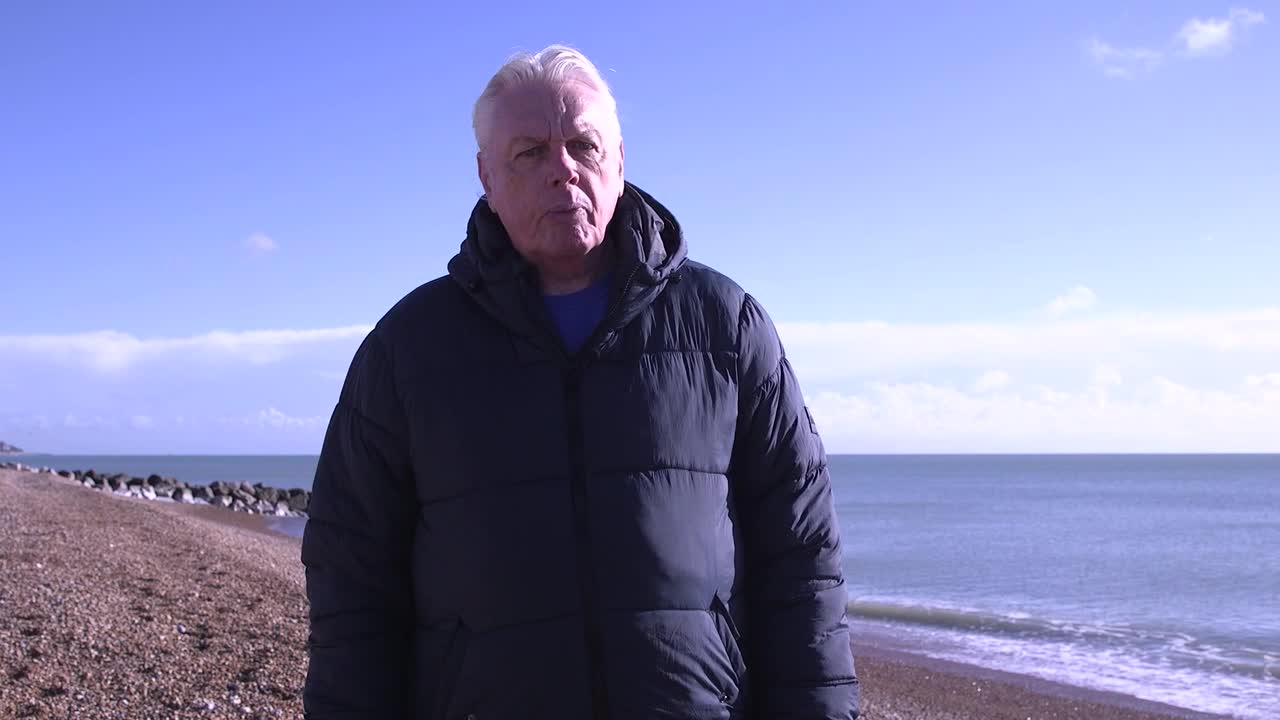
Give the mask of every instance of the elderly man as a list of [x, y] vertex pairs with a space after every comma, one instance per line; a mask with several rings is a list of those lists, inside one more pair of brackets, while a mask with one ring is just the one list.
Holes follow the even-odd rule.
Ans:
[[624, 178], [622, 139], [613, 97], [593, 65], [577, 51], [556, 46], [509, 61], [492, 79], [474, 107], [478, 173], [484, 189], [447, 276], [413, 290], [382, 317], [354, 356], [324, 440], [302, 551], [311, 608], [310, 666], [304, 694], [307, 717], [319, 720], [392, 718], [453, 719], [854, 718], [858, 687], [846, 624], [841, 545], [822, 444], [770, 319], [757, 301], [726, 277], [686, 258], [686, 241], [671, 211]]

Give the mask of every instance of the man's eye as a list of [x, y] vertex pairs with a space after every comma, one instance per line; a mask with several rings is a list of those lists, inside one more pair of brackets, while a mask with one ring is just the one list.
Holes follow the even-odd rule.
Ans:
[[571, 143], [571, 147], [576, 150], [592, 152], [596, 150], [596, 146], [592, 143], [587, 141], [575, 141]]
[[534, 146], [518, 153], [516, 157], [523, 158], [532, 158], [542, 153], [543, 146]]

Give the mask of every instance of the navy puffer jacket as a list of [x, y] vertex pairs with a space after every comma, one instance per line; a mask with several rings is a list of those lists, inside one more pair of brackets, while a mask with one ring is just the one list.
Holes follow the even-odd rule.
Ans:
[[674, 216], [649, 195], [628, 183], [607, 234], [618, 260], [607, 317], [579, 354], [566, 353], [544, 308], [533, 269], [515, 253], [499, 220], [482, 198], [473, 212], [465, 242], [444, 277], [413, 290], [380, 320], [355, 355], [325, 437], [302, 547], [311, 612], [310, 665], [304, 695], [307, 717], [316, 720], [410, 718], [421, 720], [827, 718], [856, 718], [857, 684], [846, 623], [840, 540], [822, 444], [771, 321], [759, 304], [725, 276], [689, 260]]

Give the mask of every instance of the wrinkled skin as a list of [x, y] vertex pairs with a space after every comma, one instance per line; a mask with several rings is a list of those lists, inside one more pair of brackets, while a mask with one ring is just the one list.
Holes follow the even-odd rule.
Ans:
[[604, 243], [605, 233], [623, 189], [623, 147], [616, 117], [603, 96], [585, 84], [573, 82], [554, 87], [539, 83], [510, 88], [493, 101], [488, 132], [477, 155], [478, 172], [490, 206], [501, 220], [516, 250], [538, 269], [544, 293], [553, 294], [570, 293], [588, 286], [607, 267], [609, 250]]

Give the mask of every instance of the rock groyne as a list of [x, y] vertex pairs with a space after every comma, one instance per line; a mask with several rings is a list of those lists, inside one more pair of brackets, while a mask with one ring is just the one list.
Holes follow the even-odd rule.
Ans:
[[0, 468], [54, 475], [88, 488], [125, 496], [151, 500], [163, 500], [191, 504], [205, 503], [238, 512], [285, 517], [307, 517], [311, 492], [301, 488], [284, 489], [248, 482], [233, 483], [220, 481], [205, 485], [190, 485], [178, 479], [152, 474], [145, 478], [122, 473], [100, 473], [94, 470], [57, 470], [46, 467], [34, 467], [12, 462], [0, 463]]

